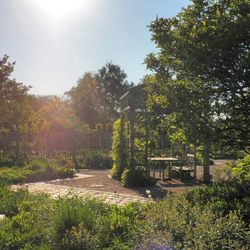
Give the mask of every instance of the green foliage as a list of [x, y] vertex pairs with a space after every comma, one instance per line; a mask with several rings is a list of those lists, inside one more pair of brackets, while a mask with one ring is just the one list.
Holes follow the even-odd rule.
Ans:
[[50, 243], [48, 237], [50, 233], [51, 220], [51, 216], [53, 213], [53, 204], [52, 200], [49, 200], [48, 197], [43, 195], [35, 196], [28, 194], [28, 192], [23, 190], [16, 192], [11, 191], [5, 187], [1, 187], [0, 190], [0, 204], [5, 208], [0, 212], [6, 214], [7, 218], [3, 220], [0, 230], [0, 249], [10, 250], [23, 249], [51, 249], [49, 246]]
[[75, 232], [77, 233], [77, 228], [72, 228], [80, 226], [79, 231], [82, 227], [91, 232], [94, 233], [95, 229], [95, 224], [96, 216], [95, 211], [91, 208], [93, 208], [91, 201], [85, 203], [82, 199], [75, 197], [71, 197], [73, 198], [60, 199], [55, 213], [54, 220], [54, 225], [56, 233], [55, 240], [55, 244], [58, 249], [67, 249], [64, 244], [70, 244], [70, 242], [62, 241], [65, 234], [73, 237]]
[[82, 157], [81, 158], [77, 160], [77, 167], [80, 168], [101, 169], [110, 169], [112, 166], [112, 160], [109, 154], [101, 151], [91, 151], [89, 150], [84, 152]]
[[248, 181], [249, 183], [250, 179], [250, 154], [246, 154], [244, 158], [240, 160], [239, 160], [237, 165], [233, 167], [233, 174], [243, 183]]
[[[245, 188], [232, 183], [220, 182], [203, 189], [199, 189], [183, 194], [170, 196], [163, 201], [146, 204], [133, 203], [123, 206], [109, 205], [97, 200], [88, 197], [82, 198], [70, 195], [55, 200], [43, 195], [31, 195], [25, 189], [14, 192], [6, 187], [0, 187], [0, 213], [6, 215], [6, 219], [1, 221], [0, 234], [0, 249], [13, 250], [24, 249], [29, 250], [38, 249], [42, 250], [54, 249], [71, 250], [84, 249], [152, 249], [169, 246], [175, 249], [195, 249], [199, 250], [208, 249], [246, 249], [249, 244], [248, 231], [248, 225], [243, 222], [250, 210], [243, 211], [241, 207], [249, 207], [249, 198], [246, 193], [242, 194]], [[243, 199], [248, 199], [248, 204], [243, 205]], [[229, 205], [232, 200], [233, 206]]]
[[58, 249], [73, 250], [93, 250], [97, 249], [98, 244], [98, 240], [97, 240], [95, 235], [94, 235], [86, 229], [84, 225], [80, 224], [78, 226], [74, 226], [70, 229], [65, 232], [64, 236], [60, 241]]
[[28, 197], [30, 196], [27, 190], [19, 190], [16, 192], [11, 191], [7, 186], [0, 186], [0, 214], [4, 214], [8, 217], [18, 214], [19, 210], [18, 209], [18, 204], [23, 201], [30, 198]]
[[27, 124], [29, 120], [30, 110], [29, 111], [28, 100], [29, 100], [28, 91], [30, 87], [26, 86], [21, 83], [16, 82], [16, 80], [10, 78], [12, 73], [14, 69], [14, 63], [10, 63], [8, 55], [4, 55], [0, 60], [0, 97], [1, 95], [0, 102], [0, 129], [5, 128], [13, 131], [17, 131]]
[[125, 122], [123, 117], [122, 117], [115, 122], [113, 128], [112, 149], [112, 157], [113, 161], [112, 174], [113, 177], [120, 179], [125, 168], [127, 167], [128, 163], [128, 144], [127, 140], [128, 140], [126, 132], [126, 127]]
[[47, 161], [37, 160], [33, 160], [25, 166], [21, 167], [6, 167], [0, 168], [0, 184], [14, 184], [28, 182], [42, 181], [55, 179], [62, 178], [66, 178], [73, 177], [75, 173], [75, 171], [71, 168], [67, 166], [59, 166], [56, 162], [52, 161], [46, 162]]
[[209, 203], [213, 204], [211, 208], [213, 212], [219, 212], [223, 214], [227, 214], [231, 211], [235, 211], [239, 212], [246, 222], [250, 223], [250, 200], [249, 198], [250, 190], [247, 184], [243, 185], [238, 182], [234, 180], [229, 180], [223, 181], [216, 182], [209, 186], [204, 188], [196, 189], [191, 191], [186, 194], [186, 198], [191, 204], [195, 205], [199, 204], [200, 206], [204, 206]]
[[143, 227], [143, 219], [145, 216], [146, 207], [140, 204], [135, 203], [131, 203], [121, 207], [115, 206], [111, 206], [108, 212], [101, 220], [101, 224], [99, 230], [100, 236], [100, 240], [105, 247], [113, 249], [133, 249], [134, 244], [137, 242], [140, 235], [139, 229]]
[[209, 181], [209, 152], [213, 140], [218, 141], [220, 145], [230, 145], [231, 148], [245, 150], [249, 146], [250, 140], [250, 116], [249, 109], [250, 103], [248, 78], [249, 80], [249, 34], [247, 28], [250, 24], [248, 15], [250, 8], [249, 0], [216, 1], [204, 0], [193, 2], [173, 18], [158, 18], [149, 25], [152, 33], [152, 38], [158, 49], [156, 53], [149, 54], [145, 60], [149, 69], [153, 71], [153, 76], [145, 78], [149, 83], [150, 106], [157, 116], [170, 120], [174, 114], [173, 125], [184, 132], [185, 138], [194, 145], [203, 145], [205, 150], [204, 159], [204, 180]]
[[145, 171], [138, 169], [125, 169], [123, 172], [121, 177], [122, 185], [126, 187], [134, 187], [139, 186], [139, 187], [143, 186], [147, 186], [152, 185], [156, 183], [154, 179], [149, 177], [145, 176]]
[[9, 167], [13, 166], [13, 160], [9, 157], [5, 155], [1, 154], [0, 159], [0, 167]]
[[66, 93], [70, 98], [71, 103], [76, 115], [79, 119], [85, 123], [89, 124], [91, 127], [95, 127], [99, 123], [107, 124], [108, 123], [113, 123], [118, 116], [118, 111], [120, 104], [120, 97], [132, 84], [126, 80], [127, 76], [125, 72], [117, 65], [110, 63], [108, 63], [100, 69], [97, 73], [86, 73], [81, 77], [76, 86], [72, 88]]
[[198, 204], [194, 205], [186, 200], [184, 196], [180, 195], [178, 196], [170, 197], [168, 200], [152, 205], [147, 214], [147, 219], [151, 226], [154, 227], [155, 232], [159, 231], [164, 232], [170, 232], [172, 243], [176, 249], [228, 249], [229, 247], [237, 249], [245, 249], [248, 243], [247, 234], [245, 225], [237, 214], [231, 212], [225, 216], [220, 215], [220, 213], [214, 212], [211, 208], [212, 204], [208, 204], [205, 206], [200, 207]]

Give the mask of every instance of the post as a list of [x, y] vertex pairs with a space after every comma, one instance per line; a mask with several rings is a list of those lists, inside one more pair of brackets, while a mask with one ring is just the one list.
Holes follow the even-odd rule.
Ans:
[[150, 176], [150, 173], [148, 163], [148, 146], [149, 134], [148, 119], [148, 112], [146, 109], [145, 118], [145, 122], [146, 136], [145, 140], [146, 138], [145, 149], [145, 159], [146, 175], [149, 176]]
[[196, 185], [197, 179], [197, 149], [195, 144], [194, 147], [194, 179]]
[[203, 176], [203, 180], [206, 184], [207, 183], [210, 181], [210, 168], [209, 170], [210, 164], [209, 154], [210, 150], [209, 143], [207, 140], [204, 146], [204, 156], [203, 154], [204, 160], [204, 165]]
[[129, 164], [129, 168], [132, 170], [136, 169], [135, 168], [135, 147], [134, 143], [135, 135], [135, 131], [134, 124], [135, 126], [134, 115], [134, 110], [131, 106], [130, 112], [129, 127], [129, 143], [130, 149]]

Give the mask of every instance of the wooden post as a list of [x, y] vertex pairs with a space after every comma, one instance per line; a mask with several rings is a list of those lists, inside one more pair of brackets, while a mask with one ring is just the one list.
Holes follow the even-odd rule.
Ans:
[[194, 149], [194, 179], [196, 185], [197, 179], [197, 149], [195, 144]]
[[133, 170], [134, 168], [135, 170], [135, 147], [134, 143], [135, 135], [135, 129], [134, 127], [135, 123], [134, 118], [135, 120], [134, 114], [134, 110], [131, 106], [130, 112], [129, 127], [129, 143], [130, 149], [129, 164], [129, 168]]
[[150, 174], [148, 166], [148, 147], [149, 133], [148, 118], [148, 113], [146, 109], [145, 117], [145, 121], [146, 125], [145, 123], [146, 136], [145, 141], [146, 139], [145, 148], [145, 159], [146, 175], [149, 176], [150, 176]]
[[207, 145], [205, 145], [204, 152], [204, 164], [203, 177], [203, 181], [206, 183], [210, 182], [209, 181], [210, 175], [209, 166], [210, 168], [209, 152], [209, 146]]

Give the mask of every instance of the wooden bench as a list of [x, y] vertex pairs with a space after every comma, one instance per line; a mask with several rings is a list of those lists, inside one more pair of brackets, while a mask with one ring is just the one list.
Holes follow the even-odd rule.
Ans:
[[181, 179], [187, 179], [191, 177], [191, 173], [194, 172], [194, 169], [188, 166], [173, 166], [172, 170], [173, 172], [173, 176]]

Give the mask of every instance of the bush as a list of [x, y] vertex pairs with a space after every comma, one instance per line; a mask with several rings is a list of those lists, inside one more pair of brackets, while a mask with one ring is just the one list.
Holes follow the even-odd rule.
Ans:
[[56, 243], [58, 249], [68, 249], [62, 244], [71, 244], [66, 241], [62, 242], [62, 240], [65, 236], [65, 234], [69, 234], [73, 233], [72, 228], [80, 225], [86, 229], [90, 231], [94, 231], [96, 216], [94, 210], [92, 210], [90, 201], [84, 203], [82, 199], [75, 197], [71, 197], [73, 198], [59, 199], [58, 206], [55, 213], [54, 222], [56, 234], [55, 241], [55, 245]]
[[[43, 250], [90, 249], [156, 249], [170, 246], [174, 249], [196, 249], [200, 250], [207, 249], [248, 249], [249, 242], [247, 225], [243, 222], [238, 211], [232, 211], [222, 212], [218, 207], [217, 201], [225, 202], [231, 193], [235, 193], [234, 188], [222, 192], [219, 198], [213, 199], [213, 192], [218, 191], [218, 186], [204, 190], [188, 192], [188, 194], [174, 195], [163, 201], [146, 204], [133, 203], [123, 206], [109, 205], [95, 199], [75, 197], [71, 195], [54, 200], [44, 195], [31, 195], [25, 189], [14, 192], [6, 187], [0, 187], [0, 212], [6, 215], [5, 219], [0, 222], [0, 249], [9, 250], [23, 249], [28, 250], [38, 249]], [[202, 199], [209, 196], [209, 199]], [[239, 199], [239, 204], [243, 201]]]
[[49, 199], [44, 195], [31, 195], [25, 190], [20, 190], [16, 192], [10, 191], [7, 187], [2, 187], [0, 190], [0, 199], [1, 209], [0, 213], [3, 213], [8, 217], [1, 222], [0, 233], [0, 249], [8, 250], [21, 249], [51, 249], [47, 247], [50, 242], [48, 240], [48, 235], [50, 235], [51, 224], [51, 220], [53, 212], [53, 201]]
[[98, 169], [110, 169], [112, 166], [112, 161], [111, 157], [107, 153], [100, 151], [86, 151], [83, 156], [82, 158], [77, 161], [77, 167], [79, 168]]
[[86, 229], [83, 224], [79, 224], [78, 226], [74, 226], [70, 229], [66, 231], [63, 238], [60, 242], [60, 249], [71, 250], [94, 250], [96, 249], [98, 245], [98, 241], [95, 236]]
[[195, 206], [198, 202], [200, 206], [204, 206], [209, 203], [213, 203], [212, 211], [219, 212], [225, 215], [230, 213], [230, 211], [235, 211], [239, 212], [246, 222], [250, 223], [250, 195], [249, 197], [250, 192], [249, 187], [241, 184], [234, 180], [230, 180], [228, 181], [224, 181], [216, 182], [207, 187], [197, 189], [190, 191], [185, 194], [186, 199]]
[[235, 177], [242, 183], [246, 182], [250, 182], [250, 154], [246, 154], [243, 159], [239, 160], [237, 165], [233, 167], [233, 174], [237, 176]]
[[27, 182], [43, 181], [61, 178], [65, 178], [72, 177], [74, 176], [75, 172], [74, 170], [68, 167], [63, 167], [59, 166], [56, 162], [51, 161], [49, 162], [38, 160], [33, 160], [27, 165], [23, 167], [12, 167], [6, 168], [8, 167], [2, 168], [0, 170], [0, 184], [15, 184]]
[[213, 203], [209, 203], [204, 206], [200, 206], [198, 202], [194, 205], [187, 200], [184, 195], [175, 195], [167, 200], [152, 204], [147, 214], [146, 222], [150, 228], [154, 228], [154, 232], [170, 233], [172, 243], [175, 249], [213, 249], [217, 250], [226, 249], [245, 249], [249, 242], [248, 243], [247, 227], [241, 219], [236, 213], [230, 212], [228, 215], [224, 216], [218, 212], [213, 212]]
[[1, 154], [0, 157], [0, 167], [10, 167], [14, 165], [15, 165], [12, 159], [6, 156]]
[[146, 186], [153, 185], [155, 184], [155, 180], [152, 178], [145, 176], [145, 174], [143, 170], [135, 169], [125, 169], [123, 173], [121, 178], [122, 184], [123, 186], [128, 187]]

